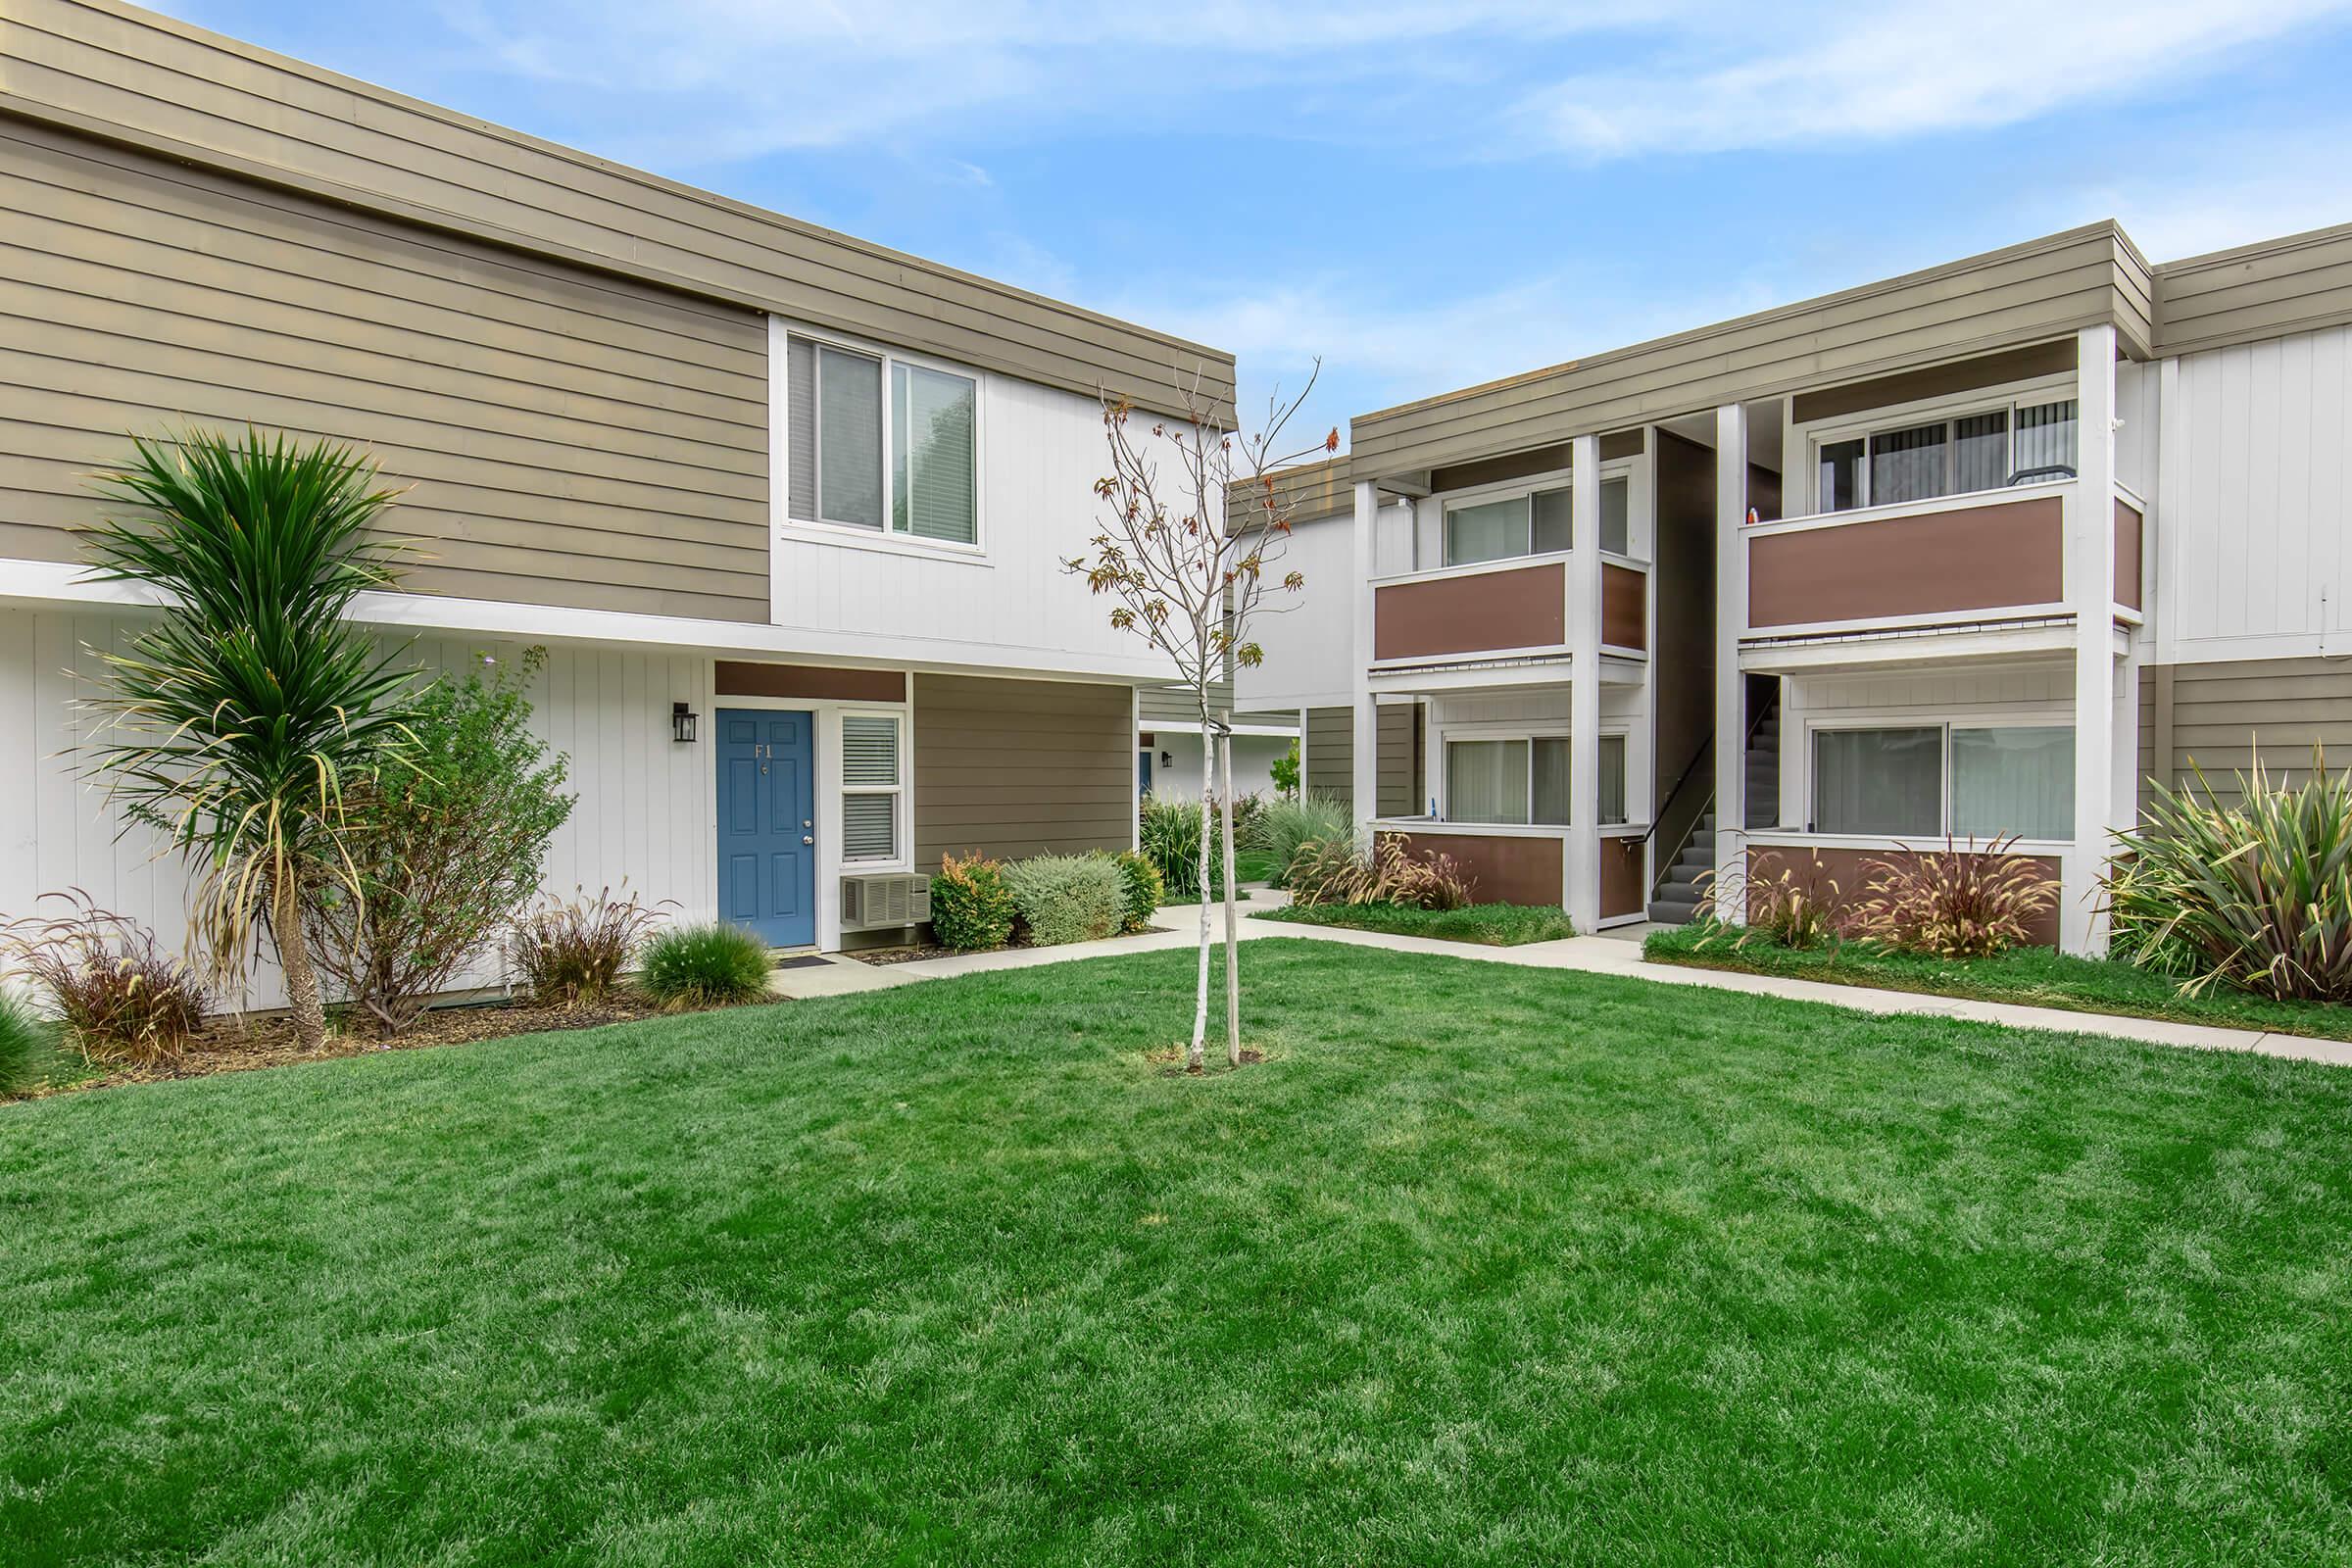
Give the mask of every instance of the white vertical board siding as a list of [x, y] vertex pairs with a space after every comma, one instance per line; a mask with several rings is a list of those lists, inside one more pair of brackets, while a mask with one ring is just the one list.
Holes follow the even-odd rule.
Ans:
[[2346, 493], [2348, 450], [2352, 450], [2352, 328], [2334, 328], [2181, 356], [2161, 410], [2161, 503], [2157, 527], [2156, 658], [2165, 663], [2352, 653], [2352, 559], [2344, 540], [2352, 515]]
[[[550, 842], [544, 886], [560, 896], [624, 887], [649, 903], [674, 900], [678, 918], [707, 919], [714, 913], [715, 804], [710, 762], [711, 662], [706, 656], [557, 646], [531, 688], [534, 731], [568, 761], [567, 789], [578, 797], [570, 819]], [[119, 836], [122, 819], [67, 752], [86, 739], [94, 718], [74, 706], [97, 690], [102, 655], [124, 645], [134, 622], [119, 613], [0, 611], [0, 919], [33, 912], [42, 894], [80, 887], [102, 906], [149, 924], [172, 952], [185, 945], [188, 877], [177, 856], [157, 857], [155, 837], [142, 829]], [[463, 673], [484, 653], [505, 662], [521, 658], [520, 644], [434, 635], [413, 645], [425, 668]], [[685, 747], [670, 740], [670, 704], [685, 700], [704, 720], [703, 740]], [[266, 966], [247, 993], [252, 1006], [275, 1005], [281, 999], [273, 967]], [[496, 980], [495, 964], [472, 980]]]
[[[923, 641], [923, 659], [1099, 672], [1120, 672], [1146, 651], [1141, 640], [1108, 625], [1109, 605], [1063, 567], [1063, 561], [1085, 555], [1099, 524], [1093, 483], [1108, 469], [1102, 410], [1095, 401], [1004, 375], [980, 377], [980, 549], [974, 552], [898, 544], [896, 537], [775, 521], [771, 618], [781, 627], [872, 638], [875, 658], [902, 657], [910, 638]], [[1173, 479], [1175, 464], [1163, 457], [1161, 470]]]
[[1261, 664], [1236, 671], [1236, 702], [1245, 710], [1330, 706], [1351, 702], [1354, 678], [1353, 596], [1370, 591], [1356, 577], [1352, 560], [1352, 515], [1342, 514], [1295, 525], [1272, 571], [1278, 578], [1296, 570], [1304, 578], [1298, 594], [1269, 590], [1251, 629], [1263, 655]]

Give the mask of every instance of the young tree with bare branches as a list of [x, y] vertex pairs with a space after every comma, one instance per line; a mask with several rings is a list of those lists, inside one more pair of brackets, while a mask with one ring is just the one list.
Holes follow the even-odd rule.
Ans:
[[[1109, 623], [1143, 638], [1166, 658], [1197, 710], [1202, 746], [1199, 880], [1201, 892], [1195, 1019], [1186, 1064], [1195, 1071], [1203, 1067], [1211, 942], [1209, 904], [1211, 839], [1221, 839], [1228, 1062], [1241, 1064], [1230, 712], [1219, 712], [1212, 690], [1230, 666], [1256, 667], [1264, 654], [1250, 632], [1271, 594], [1293, 599], [1305, 588], [1299, 572], [1278, 570], [1289, 537], [1291, 504], [1272, 477], [1276, 470], [1339, 448], [1337, 428], [1311, 446], [1284, 453], [1283, 432], [1313, 389], [1314, 372], [1295, 398], [1270, 397], [1265, 421], [1256, 432], [1241, 431], [1215, 399], [1202, 395], [1198, 374], [1182, 389], [1183, 418], [1155, 420], [1139, 436], [1132, 404], [1105, 396], [1103, 417], [1111, 471], [1093, 486], [1103, 515], [1087, 555], [1064, 561], [1066, 570], [1085, 577], [1091, 592], [1115, 599]], [[1221, 816], [1222, 834], [1212, 831], [1211, 811]]]

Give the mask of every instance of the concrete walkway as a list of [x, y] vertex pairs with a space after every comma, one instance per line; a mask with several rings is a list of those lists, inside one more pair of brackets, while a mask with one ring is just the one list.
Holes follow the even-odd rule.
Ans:
[[[2092, 1034], [2189, 1049], [2243, 1051], [2278, 1057], [2352, 1066], [2352, 1042], [1907, 993], [1644, 962], [1639, 943], [1612, 933], [1505, 948], [1243, 918], [1238, 925], [1243, 939], [1297, 938], [1531, 968], [1604, 974], [1652, 982], [1807, 1001], [1878, 1014], [1918, 1014], [2061, 1032]], [[997, 972], [1123, 954], [1191, 949], [1195, 944], [1199, 906], [1173, 906], [1157, 912], [1154, 932], [1101, 942], [972, 954], [879, 966], [842, 957], [828, 966], [777, 971], [772, 987], [786, 997], [809, 997], [874, 990], [958, 975]], [[1286, 896], [1253, 889], [1252, 908], [1278, 907]], [[1212, 932], [1222, 912], [1212, 908]]]

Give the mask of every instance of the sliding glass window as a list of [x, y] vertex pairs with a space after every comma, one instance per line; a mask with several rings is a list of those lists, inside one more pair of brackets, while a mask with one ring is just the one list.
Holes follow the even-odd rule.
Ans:
[[2073, 836], [2075, 735], [2068, 725], [1971, 726], [1914, 725], [1897, 727], [1820, 729], [1813, 732], [1812, 829], [1823, 834], [1905, 838], [1971, 837], [1980, 842], [2003, 836], [2064, 842]]
[[787, 515], [791, 518], [966, 546], [978, 543], [978, 383], [976, 378], [792, 335], [787, 341], [785, 391]]
[[2072, 399], [2002, 407], [1858, 434], [1822, 439], [1815, 443], [1816, 507], [1824, 514], [1872, 506], [1897, 505], [1999, 489], [2016, 482], [2072, 476], [2076, 462], [2076, 405]]

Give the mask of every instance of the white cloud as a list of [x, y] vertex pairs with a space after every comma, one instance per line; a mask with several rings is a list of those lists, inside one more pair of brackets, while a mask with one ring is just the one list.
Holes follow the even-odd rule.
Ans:
[[2232, 63], [2237, 50], [2278, 37], [2345, 8], [2340, 0], [2166, 0], [2162, 3], [2051, 4], [2044, 0], [1937, 1], [1801, 13], [1764, 7], [1745, 13], [1745, 24], [1718, 16], [1707, 28], [1666, 30], [1649, 59], [1583, 73], [1528, 95], [1520, 110], [1536, 136], [1554, 146], [1600, 158], [1658, 152], [1711, 152], [1813, 142], [1861, 141], [2018, 123], [2072, 106], [2212, 74]]

